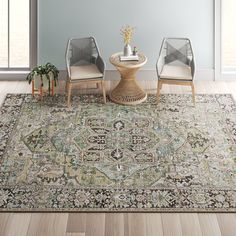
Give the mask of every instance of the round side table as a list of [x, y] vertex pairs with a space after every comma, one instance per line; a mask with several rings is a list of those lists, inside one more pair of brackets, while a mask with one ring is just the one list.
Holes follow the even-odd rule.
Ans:
[[138, 54], [139, 58], [139, 61], [120, 61], [120, 57], [123, 53], [115, 53], [117, 54], [113, 54], [110, 58], [110, 63], [114, 65], [119, 72], [121, 76], [121, 79], [119, 83], [115, 88], [110, 94], [110, 99], [114, 102], [119, 104], [128, 105], [134, 105], [139, 104], [145, 101], [147, 97], [147, 93], [137, 84], [136, 79], [136, 73], [142, 66], [146, 64], [147, 60], [146, 56], [142, 54]]

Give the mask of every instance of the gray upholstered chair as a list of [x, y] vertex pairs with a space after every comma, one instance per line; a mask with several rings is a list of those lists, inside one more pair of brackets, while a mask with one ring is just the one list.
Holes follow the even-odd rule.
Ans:
[[191, 42], [188, 38], [164, 38], [161, 48], [158, 60], [156, 66], [157, 74], [158, 78], [157, 95], [157, 102], [159, 102], [160, 96], [160, 91], [163, 84], [169, 84], [184, 85], [191, 86], [192, 91], [192, 95], [194, 106], [195, 104], [195, 93], [193, 80], [195, 75], [195, 62], [194, 55]]
[[104, 79], [105, 71], [105, 64], [100, 54], [100, 52], [95, 39], [96, 38], [90, 37], [86, 38], [78, 38], [80, 39], [74, 38], [69, 40], [68, 43], [66, 53], [66, 61], [68, 76], [66, 83], [67, 103], [69, 107], [71, 103], [71, 89], [73, 84], [84, 83], [96, 83], [97, 86], [101, 85], [102, 90], [103, 94], [104, 103], [106, 103], [106, 96]]

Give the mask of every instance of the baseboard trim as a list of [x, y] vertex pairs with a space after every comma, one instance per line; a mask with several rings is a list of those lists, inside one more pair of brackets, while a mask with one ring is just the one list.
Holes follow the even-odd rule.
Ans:
[[[214, 76], [215, 74], [213, 69], [201, 69], [196, 72], [195, 80], [206, 81], [214, 81]], [[137, 72], [137, 79], [143, 81], [150, 81], [157, 80], [157, 75], [155, 70], [141, 70]], [[25, 80], [27, 75], [27, 73], [15, 74], [17, 73], [8, 74], [10, 73], [0, 73], [0, 80], [13, 81], [21, 80]], [[105, 77], [106, 80], [110, 80], [112, 81], [116, 80], [120, 80], [120, 76], [117, 70], [106, 70]], [[66, 79], [67, 74], [66, 70], [61, 70], [59, 75], [59, 79], [62, 80]]]
[[[214, 70], [202, 69], [203, 70], [198, 70], [196, 73], [195, 80], [206, 81], [214, 81]], [[157, 75], [156, 70], [141, 70], [137, 72], [137, 79], [139, 80], [143, 80], [147, 81], [157, 80]], [[119, 73], [115, 70], [107, 70], [106, 73], [106, 77], [105, 75], [106, 80], [111, 80], [111, 81], [120, 79], [120, 77]]]
[[202, 81], [214, 81], [215, 79], [215, 70], [213, 69], [201, 69], [196, 71], [195, 80]]
[[236, 81], [236, 74], [231, 73], [233, 74], [229, 73], [224, 73], [226, 74], [222, 74], [220, 78], [219, 76], [219, 81]]

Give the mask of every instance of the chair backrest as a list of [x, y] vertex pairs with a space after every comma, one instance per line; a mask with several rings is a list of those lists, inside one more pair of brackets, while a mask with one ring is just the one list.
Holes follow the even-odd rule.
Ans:
[[187, 38], [164, 38], [160, 52], [159, 57], [157, 64], [157, 69], [160, 73], [164, 65], [168, 64], [180, 66], [186, 65], [191, 67], [192, 76], [194, 77], [195, 73], [195, 64], [194, 53], [192, 47], [191, 41]]
[[68, 41], [68, 43], [66, 53], [66, 63], [68, 67], [71, 66], [76, 66], [91, 64], [95, 64], [98, 57], [100, 53], [99, 52], [98, 46], [97, 46], [95, 38], [91, 37], [87, 37], [89, 38], [73, 38]]

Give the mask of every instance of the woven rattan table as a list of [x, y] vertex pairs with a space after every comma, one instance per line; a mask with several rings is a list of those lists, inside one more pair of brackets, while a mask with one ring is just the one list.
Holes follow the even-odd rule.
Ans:
[[142, 54], [138, 54], [139, 58], [139, 61], [122, 61], [121, 63], [119, 56], [123, 54], [121, 53], [115, 53], [117, 54], [113, 54], [110, 58], [110, 63], [114, 65], [117, 69], [121, 75], [121, 79], [119, 83], [115, 88], [110, 94], [110, 99], [114, 102], [119, 104], [128, 105], [135, 105], [141, 103], [146, 100], [147, 96], [147, 93], [137, 84], [136, 79], [136, 73], [147, 61], [147, 57]]

